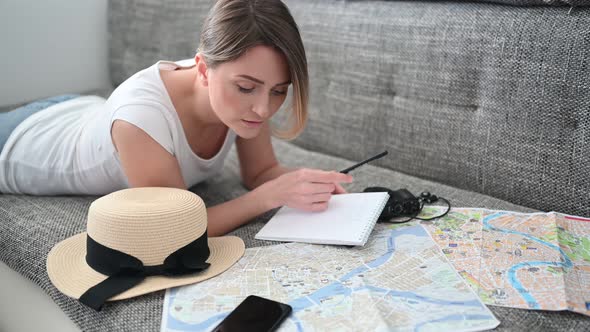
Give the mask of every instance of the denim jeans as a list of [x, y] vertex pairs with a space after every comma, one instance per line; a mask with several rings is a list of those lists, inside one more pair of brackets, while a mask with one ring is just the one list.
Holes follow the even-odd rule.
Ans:
[[21, 123], [30, 116], [40, 111], [58, 103], [78, 97], [80, 95], [72, 94], [68, 94], [64, 95], [60, 95], [33, 102], [18, 108], [11, 111], [0, 113], [0, 152], [1, 152], [12, 131]]

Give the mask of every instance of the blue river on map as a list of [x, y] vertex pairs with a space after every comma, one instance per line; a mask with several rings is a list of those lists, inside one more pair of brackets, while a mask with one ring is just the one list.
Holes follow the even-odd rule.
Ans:
[[516, 275], [519, 269], [538, 266], [552, 266], [566, 268], [571, 268], [573, 265], [570, 259], [564, 251], [559, 247], [551, 243], [539, 239], [526, 233], [512, 230], [499, 228], [491, 225], [490, 222], [494, 219], [498, 218], [506, 214], [506, 212], [498, 212], [484, 217], [483, 222], [484, 227], [488, 229], [500, 232], [519, 235], [546, 246], [559, 252], [564, 262], [546, 261], [535, 261], [523, 262], [516, 264], [509, 268], [508, 273], [508, 279], [511, 284], [519, 293], [528, 304], [530, 308], [539, 309], [540, 307], [538, 302], [526, 289], [518, 279]]
[[[342, 295], [347, 296], [357, 291], [366, 289], [372, 292], [380, 292], [396, 298], [404, 298], [415, 303], [424, 302], [440, 305], [482, 307], [481, 303], [477, 298], [469, 301], [451, 301], [430, 298], [407, 291], [399, 291], [371, 286], [365, 286], [353, 289], [345, 286], [341, 283], [371, 269], [377, 268], [385, 263], [393, 256], [395, 249], [395, 238], [404, 235], [413, 235], [419, 237], [429, 236], [421, 226], [413, 226], [411, 227], [405, 227], [392, 230], [390, 236], [387, 240], [387, 250], [385, 254], [366, 264], [351, 271], [343, 276], [337, 281], [305, 296], [296, 299], [289, 302], [292, 307], [294, 313], [319, 304], [323, 299], [337, 295]], [[174, 318], [168, 312], [167, 328], [182, 331], [198, 331], [207, 330], [211, 328], [213, 324], [221, 320], [227, 316], [230, 312], [225, 312], [213, 316], [202, 322], [193, 324], [185, 323]], [[493, 317], [489, 315], [457, 315], [459, 314], [438, 318], [435, 320], [422, 322], [414, 329], [419, 332], [419, 328], [427, 324], [474, 319], [489, 319]], [[290, 318], [295, 325], [298, 331], [303, 331], [303, 327], [301, 322], [294, 314]], [[175, 288], [170, 290], [170, 294], [169, 303], [172, 303], [178, 290]]]

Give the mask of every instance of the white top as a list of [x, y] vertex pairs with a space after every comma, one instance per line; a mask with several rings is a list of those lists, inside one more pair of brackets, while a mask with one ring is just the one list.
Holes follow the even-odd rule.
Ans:
[[54, 105], [27, 118], [12, 132], [0, 154], [0, 193], [46, 195], [75, 194], [103, 195], [129, 186], [111, 138], [111, 126], [115, 120], [120, 119], [133, 124], [144, 131], [169, 152], [177, 158], [185, 184], [189, 187], [210, 177], [219, 171], [237, 135], [229, 128], [223, 145], [218, 153], [210, 159], [202, 159], [193, 152], [187, 140], [178, 116], [161, 78], [160, 70], [194, 67], [194, 58], [177, 62], [161, 61], [135, 74], [120, 85], [107, 100], [96, 96], [83, 96]]

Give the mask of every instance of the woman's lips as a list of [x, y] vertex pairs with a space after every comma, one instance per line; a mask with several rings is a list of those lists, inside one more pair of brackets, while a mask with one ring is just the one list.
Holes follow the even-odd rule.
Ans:
[[248, 127], [255, 128], [261, 126], [263, 122], [261, 121], [253, 121], [242, 119], [242, 120]]

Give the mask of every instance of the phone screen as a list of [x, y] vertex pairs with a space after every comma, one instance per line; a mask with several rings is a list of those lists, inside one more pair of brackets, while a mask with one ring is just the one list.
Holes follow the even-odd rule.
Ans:
[[292, 309], [289, 305], [282, 303], [257, 296], [250, 295], [233, 310], [213, 331], [218, 332], [251, 331], [274, 331], [286, 317], [291, 313]]

